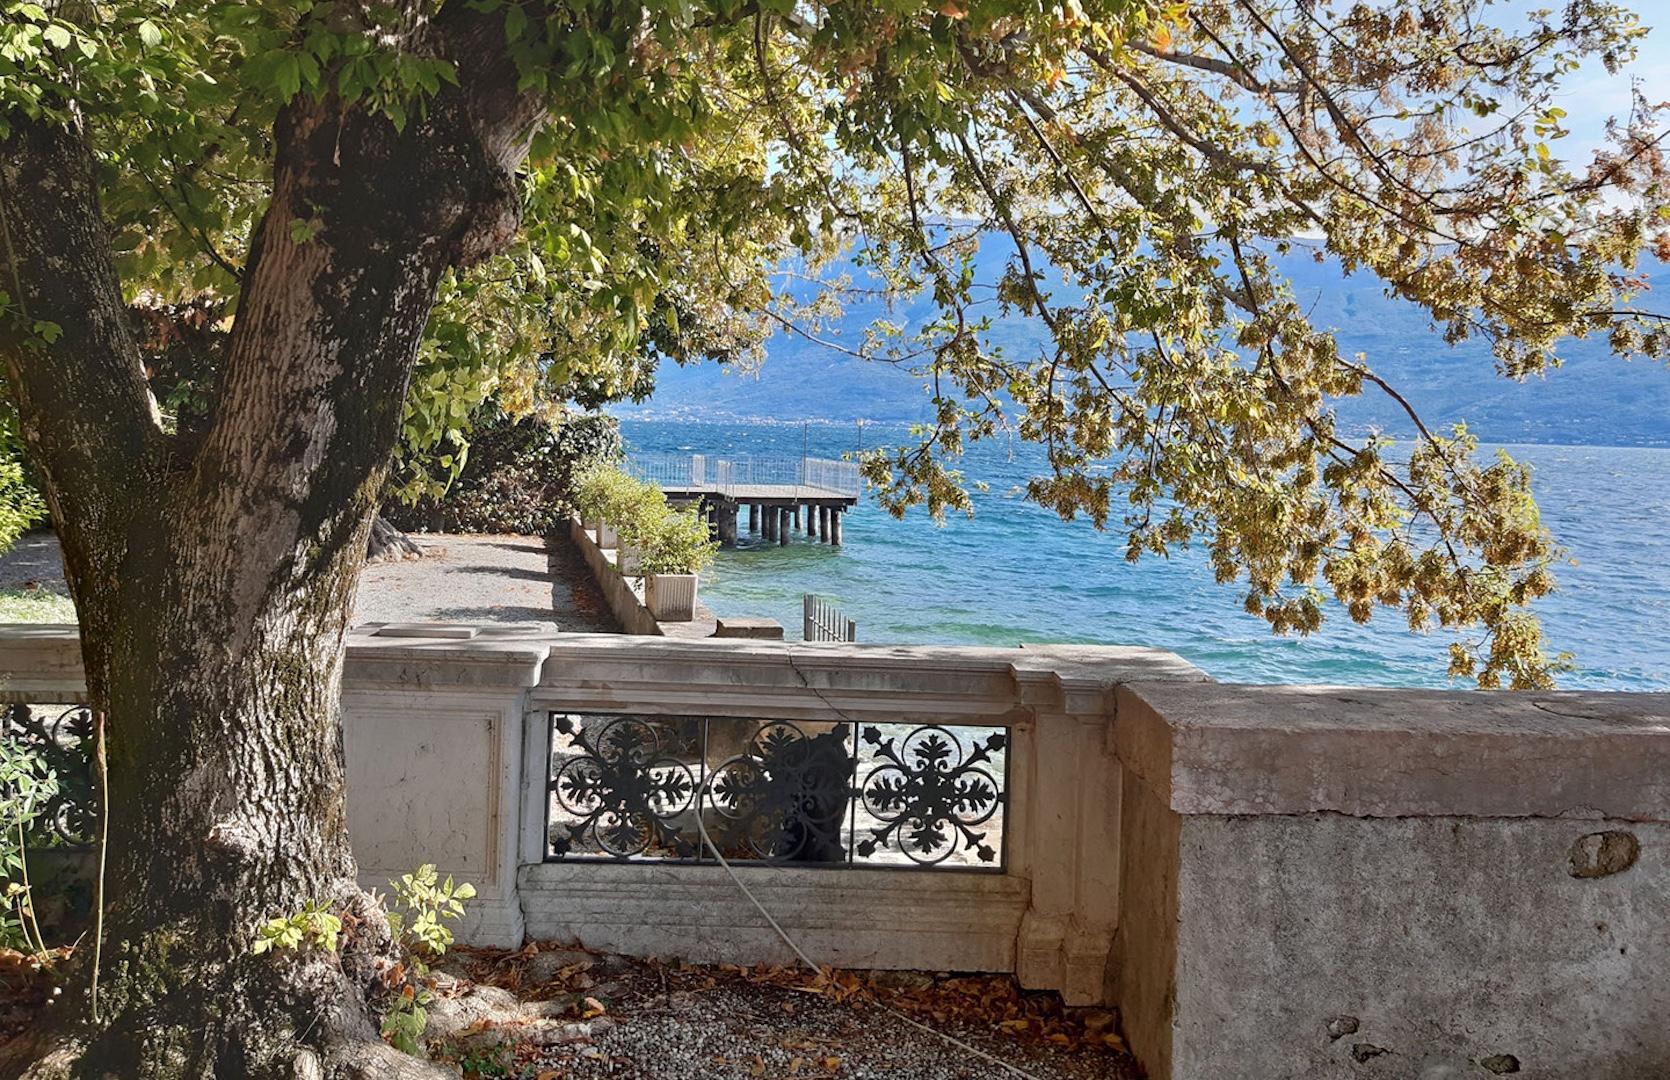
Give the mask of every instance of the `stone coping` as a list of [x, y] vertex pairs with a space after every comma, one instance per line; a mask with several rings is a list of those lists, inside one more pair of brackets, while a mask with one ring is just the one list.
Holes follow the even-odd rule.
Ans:
[[1131, 682], [1116, 690], [1114, 744], [1121, 761], [1171, 809], [1182, 814], [1294, 814], [1332, 812], [1364, 817], [1435, 816], [1571, 817], [1670, 822], [1670, 694], [1609, 692], [1499, 692]]
[[[823, 691], [978, 699], [1008, 707], [1020, 699], [1043, 709], [1100, 714], [1109, 711], [1113, 686], [1133, 679], [1203, 681], [1205, 674], [1170, 651], [1143, 647], [1068, 645], [1018, 648], [789, 642], [740, 638], [688, 639], [596, 633], [560, 633], [538, 623], [482, 625], [466, 637], [457, 623], [436, 623], [434, 637], [423, 636], [423, 624], [396, 623], [394, 636], [378, 634], [388, 624], [368, 623], [352, 629], [347, 645], [343, 684], [351, 688], [429, 689], [436, 688], [571, 689], [578, 686], [627, 696], [659, 692], [701, 700], [716, 690], [762, 697], [757, 707], [771, 708], [773, 690], [800, 696]], [[17, 687], [60, 686], [66, 691], [82, 691], [79, 636], [73, 624], [0, 624], [0, 693], [9, 678]]]
[[593, 708], [638, 704], [677, 708], [680, 702], [695, 703], [718, 714], [777, 715], [795, 719], [821, 719], [829, 711], [928, 702], [944, 720], [958, 713], [981, 713], [991, 723], [1003, 720], [1007, 712], [1023, 705], [1044, 712], [1102, 716], [1111, 714], [1113, 686], [1126, 680], [1204, 679], [1205, 675], [1170, 652], [1150, 648], [1075, 646], [1059, 653], [1051, 649], [772, 641], [753, 639], [682, 640], [611, 635], [565, 635], [554, 643], [535, 695], [559, 708], [571, 701], [590, 701]]

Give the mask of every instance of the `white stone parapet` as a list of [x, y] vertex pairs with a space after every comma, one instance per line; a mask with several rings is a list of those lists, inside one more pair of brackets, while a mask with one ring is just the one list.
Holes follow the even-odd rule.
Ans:
[[[550, 773], [558, 748], [551, 718], [703, 718], [702, 731], [784, 720], [812, 732], [887, 726], [1003, 727], [1002, 860], [934, 870], [890, 870], [854, 861], [824, 866], [743, 865], [736, 872], [814, 959], [845, 966], [1008, 971], [1075, 1004], [1117, 1003], [1129, 1042], [1153, 1078], [1530, 1077], [1642, 1080], [1670, 1077], [1670, 694], [1492, 693], [1217, 684], [1173, 654], [1151, 649], [1081, 646], [1006, 649], [557, 634], [534, 627], [357, 629], [348, 647], [342, 693], [351, 835], [368, 887], [430, 861], [479, 888], [460, 940], [515, 947], [529, 936], [694, 960], [784, 962], [789, 953], [720, 867], [661, 859], [597, 860], [552, 857]], [[0, 627], [0, 689], [11, 702], [82, 701], [78, 642], [73, 627]]]

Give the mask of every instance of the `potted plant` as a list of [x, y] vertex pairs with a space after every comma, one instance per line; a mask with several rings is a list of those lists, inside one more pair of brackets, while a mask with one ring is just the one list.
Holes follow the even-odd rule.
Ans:
[[671, 511], [663, 493], [655, 485], [635, 480], [619, 489], [615, 506], [617, 569], [623, 576], [643, 576], [643, 558], [647, 547], [653, 543]]
[[661, 621], [690, 621], [694, 616], [699, 572], [713, 562], [719, 546], [710, 536], [706, 520], [696, 507], [682, 510], [668, 510], [643, 539], [641, 564], [645, 580], [645, 603], [653, 617]]
[[593, 532], [601, 547], [605, 512], [611, 483], [611, 474], [619, 471], [606, 467], [597, 467], [589, 470], [576, 480], [572, 495], [572, 502], [584, 528]]

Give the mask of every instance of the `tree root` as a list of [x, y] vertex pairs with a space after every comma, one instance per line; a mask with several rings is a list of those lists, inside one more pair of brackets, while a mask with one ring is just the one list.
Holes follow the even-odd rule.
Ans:
[[379, 514], [373, 522], [368, 539], [367, 563], [421, 558], [426, 552], [405, 533], [394, 526]]
[[[287, 1067], [269, 1071], [270, 1080], [456, 1080], [456, 1073], [434, 1063], [405, 1054], [368, 1032], [361, 1038], [332, 1039], [321, 1048], [298, 1047], [288, 1059]], [[120, 1075], [90, 1061], [86, 1046], [75, 1040], [64, 1040], [41, 1051], [17, 1074], [20, 1080], [81, 1080], [87, 1078], [110, 1080]], [[0, 1069], [10, 1063], [16, 1040], [0, 1056]], [[146, 1072], [146, 1080], [167, 1075], [159, 1072]], [[183, 1077], [194, 1075], [183, 1071], [174, 1075]], [[213, 1078], [213, 1072], [200, 1076]]]
[[392, 995], [384, 979], [394, 964], [392, 942], [380, 906], [351, 882], [342, 882], [334, 908], [351, 927], [337, 953], [310, 946], [257, 956], [194, 950], [199, 939], [184, 937], [175, 926], [107, 944], [100, 992], [101, 1016], [95, 1023], [85, 1010], [87, 971], [71, 969], [69, 988], [37, 1025], [0, 1048], [0, 1076], [39, 1080], [219, 1080], [228, 1076], [256, 1080], [440, 1080], [457, 1075], [384, 1043], [378, 1032], [379, 1006]]

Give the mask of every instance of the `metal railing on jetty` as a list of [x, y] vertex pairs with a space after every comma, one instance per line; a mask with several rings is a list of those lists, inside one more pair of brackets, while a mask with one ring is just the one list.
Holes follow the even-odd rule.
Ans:
[[[803, 489], [800, 493], [832, 496], [856, 500], [861, 493], [861, 480], [857, 463], [810, 457], [773, 456], [755, 457], [714, 457], [707, 454], [631, 453], [624, 465], [626, 473], [657, 484], [670, 493], [710, 493], [730, 498], [746, 498], [751, 490], [776, 489]], [[784, 492], [790, 498], [795, 492]]]

